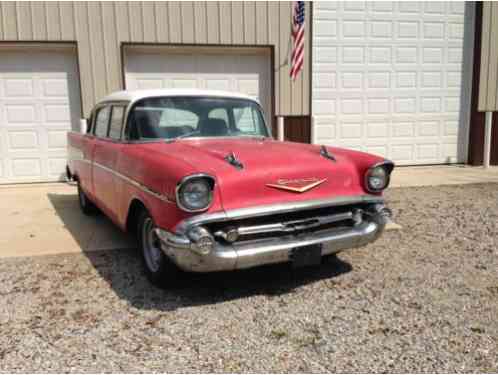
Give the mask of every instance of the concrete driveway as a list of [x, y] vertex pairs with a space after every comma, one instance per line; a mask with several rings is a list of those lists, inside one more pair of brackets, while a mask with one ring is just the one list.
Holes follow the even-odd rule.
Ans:
[[[102, 214], [88, 217], [82, 214], [78, 206], [77, 187], [62, 183], [42, 184], [7, 186], [0, 186], [0, 224], [2, 228], [0, 238], [0, 258], [6, 257], [42, 255], [65, 253], [78, 253], [99, 250], [131, 248], [135, 246], [133, 239], [123, 233]], [[494, 167], [489, 169], [463, 166], [438, 166], [434, 167], [409, 167], [397, 168], [393, 174], [391, 187], [427, 186], [491, 182], [498, 182], [498, 168]], [[389, 229], [400, 229], [394, 223]]]
[[129, 248], [134, 246], [132, 239], [121, 231], [102, 214], [88, 217], [82, 214], [78, 206], [77, 187], [62, 183], [57, 184], [47, 184], [4, 186], [0, 187], [0, 224], [1, 228], [0, 243], [0, 257], [44, 255], [62, 253], [78, 253], [99, 250]]

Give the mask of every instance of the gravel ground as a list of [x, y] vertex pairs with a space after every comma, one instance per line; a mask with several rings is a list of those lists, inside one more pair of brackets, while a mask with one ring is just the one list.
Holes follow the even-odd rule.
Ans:
[[137, 256], [132, 250], [61, 256], [11, 259], [0, 261], [0, 371], [7, 372], [212, 372], [498, 372], [498, 184], [449, 187], [392, 189], [387, 196], [402, 231], [387, 232], [376, 244], [327, 259], [321, 267], [294, 271], [283, 265], [240, 272], [195, 276], [183, 287], [173, 291], [162, 291], [151, 286], [142, 275]]

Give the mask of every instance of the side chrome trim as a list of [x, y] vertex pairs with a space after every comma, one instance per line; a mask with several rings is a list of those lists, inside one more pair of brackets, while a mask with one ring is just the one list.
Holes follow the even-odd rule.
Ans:
[[76, 162], [74, 161], [81, 162], [88, 164], [90, 164], [91, 166], [92, 162], [91, 160], [82, 158], [83, 159], [74, 159], [71, 161]]
[[303, 210], [346, 205], [353, 204], [365, 204], [384, 203], [384, 199], [380, 196], [370, 195], [361, 195], [359, 196], [341, 196], [327, 199], [313, 200], [297, 202], [292, 202], [268, 205], [257, 206], [203, 214], [191, 217], [182, 221], [177, 225], [176, 230], [179, 233], [184, 233], [190, 226], [216, 222], [220, 222], [238, 219], [242, 219], [260, 216], [266, 216], [274, 214], [291, 212], [297, 210]]
[[112, 174], [120, 178], [141, 190], [146, 193], [151, 195], [160, 200], [167, 203], [177, 203], [172, 201], [166, 196], [152, 190], [146, 186], [108, 167], [96, 162], [91, 162], [92, 165], [100, 168], [107, 171]]

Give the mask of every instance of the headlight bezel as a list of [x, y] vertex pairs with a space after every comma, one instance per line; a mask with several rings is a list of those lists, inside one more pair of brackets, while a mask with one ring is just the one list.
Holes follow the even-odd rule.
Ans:
[[[213, 195], [215, 184], [215, 178], [209, 174], [203, 173], [197, 173], [183, 177], [177, 185], [175, 190], [176, 202], [177, 206], [182, 210], [189, 213], [206, 211], [211, 207], [213, 200]], [[198, 180], [204, 181], [207, 183], [209, 190], [208, 204], [206, 206], [199, 208], [193, 208], [186, 205], [181, 195], [183, 190], [187, 184]]]
[[[365, 188], [368, 192], [377, 194], [383, 191], [389, 186], [391, 173], [394, 167], [394, 163], [388, 159], [383, 161], [375, 164], [368, 168], [364, 176], [364, 182]], [[383, 168], [386, 176], [386, 180], [384, 186], [379, 189], [372, 188], [369, 182], [370, 177], [373, 171], [378, 168]]]

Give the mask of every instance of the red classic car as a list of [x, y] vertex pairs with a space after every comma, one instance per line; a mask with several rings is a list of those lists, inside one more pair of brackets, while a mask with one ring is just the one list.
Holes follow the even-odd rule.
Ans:
[[105, 98], [93, 109], [85, 134], [70, 132], [68, 136], [68, 178], [77, 181], [80, 205], [85, 215], [94, 212], [96, 206], [123, 230], [136, 232], [146, 272], [152, 283], [161, 284], [177, 280], [180, 270], [202, 272], [239, 269], [280, 262], [291, 262], [296, 267], [320, 263], [321, 257], [342, 250], [364, 245], [377, 239], [383, 230], [389, 214], [381, 194], [388, 185], [393, 163], [377, 156], [340, 148], [274, 141], [257, 100], [244, 95], [224, 92], [192, 90], [117, 91]]

